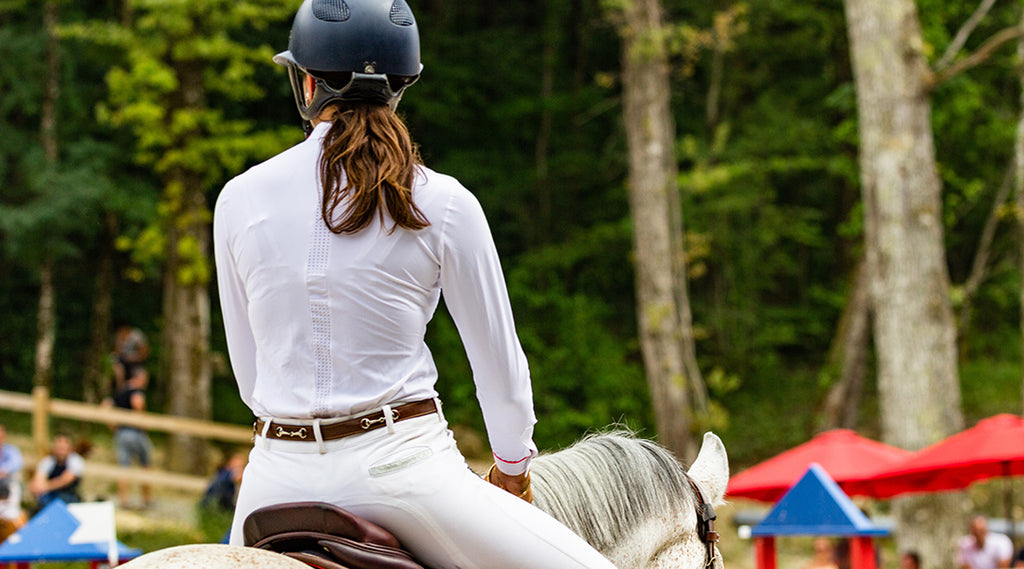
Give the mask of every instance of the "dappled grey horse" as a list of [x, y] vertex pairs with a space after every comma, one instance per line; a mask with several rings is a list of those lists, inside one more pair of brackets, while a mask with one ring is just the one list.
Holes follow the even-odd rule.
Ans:
[[[698, 456], [688, 471], [663, 447], [624, 431], [616, 431], [587, 436], [569, 448], [537, 457], [531, 464], [535, 505], [563, 523], [600, 551], [619, 569], [723, 569], [723, 563], [717, 548], [713, 507], [722, 504], [729, 475], [727, 455], [722, 441], [713, 433], [706, 433]], [[207, 544], [174, 547], [146, 554], [122, 566], [126, 569], [190, 568], [219, 569], [251, 568], [266, 569], [308, 569], [307, 565], [279, 554], [256, 549]]]

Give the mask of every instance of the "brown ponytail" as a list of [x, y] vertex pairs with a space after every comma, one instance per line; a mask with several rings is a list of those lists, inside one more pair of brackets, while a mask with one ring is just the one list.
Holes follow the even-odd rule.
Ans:
[[[398, 227], [413, 230], [423, 229], [430, 223], [412, 200], [412, 185], [416, 166], [421, 164], [421, 159], [402, 120], [386, 105], [355, 104], [336, 107], [333, 123], [324, 140], [319, 168], [323, 191], [322, 218], [331, 231], [338, 234], [353, 234], [365, 228], [377, 217], [383, 222], [385, 211], [394, 221], [391, 231]], [[346, 196], [351, 198], [340, 221], [335, 219], [335, 210]], [[341, 185], [344, 176], [346, 185]]]

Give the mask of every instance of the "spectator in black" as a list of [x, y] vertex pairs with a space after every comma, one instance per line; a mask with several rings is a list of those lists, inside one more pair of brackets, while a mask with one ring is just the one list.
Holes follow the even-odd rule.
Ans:
[[126, 387], [138, 389], [145, 389], [148, 385], [149, 377], [146, 365], [150, 352], [149, 344], [144, 332], [121, 322], [116, 329], [114, 343], [114, 352], [112, 356], [115, 379], [115, 392]]

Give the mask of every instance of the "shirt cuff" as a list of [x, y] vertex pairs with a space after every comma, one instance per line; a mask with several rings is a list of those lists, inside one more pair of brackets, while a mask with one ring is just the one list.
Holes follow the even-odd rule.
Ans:
[[525, 457], [518, 460], [507, 460], [500, 457], [496, 454], [492, 454], [494, 458], [495, 464], [502, 473], [511, 476], [516, 476], [521, 475], [529, 470], [529, 465], [531, 460], [536, 453], [532, 450], [531, 453]]

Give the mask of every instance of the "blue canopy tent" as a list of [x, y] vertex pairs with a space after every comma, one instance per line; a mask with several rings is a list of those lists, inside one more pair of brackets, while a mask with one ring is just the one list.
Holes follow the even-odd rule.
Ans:
[[811, 464], [807, 471], [794, 486], [789, 489], [766, 516], [750, 531], [755, 540], [755, 566], [759, 569], [776, 569], [775, 536], [838, 536], [850, 539], [851, 569], [876, 569], [876, 558], [872, 538], [888, 535], [889, 530], [874, 525], [818, 464]]
[[68, 505], [59, 499], [52, 502], [0, 545], [0, 564], [11, 563], [26, 568], [32, 563], [80, 561], [90, 562], [94, 568], [103, 563], [114, 565], [141, 555], [141, 550], [130, 548], [116, 540], [113, 522], [113, 505], [109, 503], [85, 503]]

